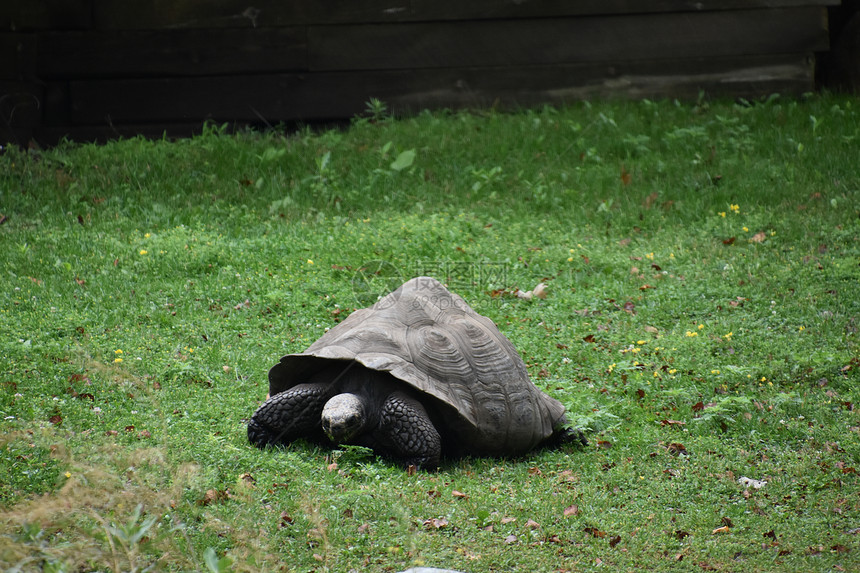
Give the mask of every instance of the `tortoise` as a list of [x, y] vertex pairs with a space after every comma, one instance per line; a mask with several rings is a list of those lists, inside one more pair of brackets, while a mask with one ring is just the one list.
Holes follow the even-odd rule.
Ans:
[[269, 372], [269, 396], [248, 421], [248, 440], [256, 446], [283, 445], [300, 438], [325, 444], [327, 438], [336, 443], [364, 446], [407, 467], [436, 470], [442, 456], [519, 456], [539, 446], [584, 441], [580, 432], [568, 428], [563, 405], [536, 387], [529, 378], [526, 367], [514, 347], [490, 319], [477, 313], [462, 299], [431, 277], [417, 277], [408, 281], [370, 307], [358, 310], [327, 332], [302, 353], [285, 355]]

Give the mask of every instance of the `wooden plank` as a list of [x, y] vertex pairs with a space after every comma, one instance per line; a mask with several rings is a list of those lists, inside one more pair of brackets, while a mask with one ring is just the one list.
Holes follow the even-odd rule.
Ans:
[[104, 76], [133, 77], [182, 75], [189, 76], [302, 70], [307, 68], [306, 55], [306, 33], [304, 28], [289, 27], [261, 29], [178, 30], [49, 33], [40, 35], [39, 54], [37, 68], [41, 78], [79, 78]]
[[0, 5], [0, 30], [21, 31], [49, 29], [85, 29], [91, 26], [91, 8], [92, 0], [4, 0]]
[[37, 50], [37, 42], [34, 34], [26, 34], [0, 33], [0, 78], [11, 79], [17, 79], [23, 77], [30, 77], [34, 76]]
[[307, 33], [310, 70], [344, 70], [411, 69], [468, 66], [491, 66], [612, 61], [672, 58], [681, 53], [690, 58], [698, 57], [810, 52], [827, 49], [828, 39], [825, 9], [808, 8], [582, 18], [565, 18], [522, 20], [507, 20], [330, 26], [312, 26]]
[[807, 55], [767, 56], [629, 62], [613, 65], [591, 63], [493, 68], [470, 68], [268, 75], [262, 76], [183, 78], [140, 80], [98, 80], [70, 82], [71, 123], [87, 125], [103, 124], [192, 122], [205, 120], [251, 122], [307, 121], [350, 117], [362, 112], [369, 97], [381, 98], [397, 110], [488, 105], [498, 100], [507, 105], [532, 105], [603, 96], [654, 97], [693, 97], [702, 89], [720, 94], [754, 96], [773, 92], [800, 93], [813, 88], [812, 61]]
[[376, 23], [381, 22], [509, 18], [673, 12], [697, 12], [719, 10], [837, 5], [839, 0], [635, 0], [332, 0], [310, 0], [286, 2], [282, 0], [210, 0], [203, 2], [196, 0], [92, 0], [94, 24], [97, 29], [137, 29], [238, 27], [253, 28], [310, 24]]
[[437, 20], [515, 18], [531, 18], [555, 16], [583, 16], [637, 14], [669, 12], [697, 12], [767, 8], [838, 5], [841, 0], [697, 0], [552, 0], [532, 1], [524, 0], [471, 0], [467, 2], [462, 0], [412, 0], [411, 12], [407, 20]]
[[44, 105], [44, 90], [42, 86], [34, 82], [0, 80], [0, 124], [12, 130], [35, 127], [41, 124]]

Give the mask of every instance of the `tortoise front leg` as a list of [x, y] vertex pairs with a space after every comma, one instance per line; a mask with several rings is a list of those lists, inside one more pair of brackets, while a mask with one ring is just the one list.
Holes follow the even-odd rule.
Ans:
[[322, 410], [331, 393], [329, 384], [299, 384], [268, 398], [255, 412], [248, 424], [248, 436], [250, 443], [261, 448], [270, 445], [286, 444], [298, 438], [322, 438], [322, 433], [320, 423]]
[[441, 438], [422, 404], [417, 400], [400, 392], [395, 392], [386, 398], [382, 408], [379, 431], [383, 440], [391, 446], [391, 454], [407, 467], [411, 465], [427, 470], [437, 470], [441, 454]]

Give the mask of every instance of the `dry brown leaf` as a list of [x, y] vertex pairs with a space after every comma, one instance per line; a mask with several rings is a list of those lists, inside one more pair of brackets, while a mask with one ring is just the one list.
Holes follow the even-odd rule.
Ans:
[[578, 505], [572, 504], [564, 509], [563, 514], [566, 517], [570, 517], [577, 516], [580, 512]]
[[749, 239], [750, 242], [757, 243], [762, 243], [766, 238], [766, 234], [763, 232], [758, 232]]
[[447, 519], [443, 518], [431, 518], [424, 521], [423, 524], [427, 530], [440, 529], [446, 527], [449, 523]]

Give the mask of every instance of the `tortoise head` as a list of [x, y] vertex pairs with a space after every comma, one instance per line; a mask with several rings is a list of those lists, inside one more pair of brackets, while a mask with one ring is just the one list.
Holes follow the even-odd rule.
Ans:
[[324, 406], [321, 417], [322, 428], [328, 437], [336, 443], [347, 443], [361, 432], [367, 420], [365, 401], [357, 395], [349, 393], [343, 393], [335, 396], [328, 400]]

